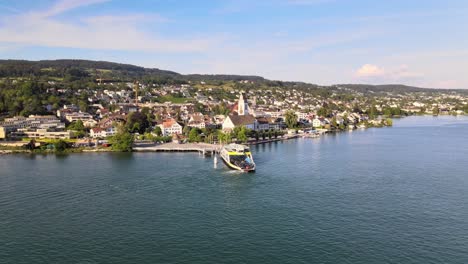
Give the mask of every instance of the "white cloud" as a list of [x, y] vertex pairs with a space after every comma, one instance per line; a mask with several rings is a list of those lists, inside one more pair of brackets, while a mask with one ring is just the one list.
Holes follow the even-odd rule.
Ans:
[[423, 84], [424, 74], [411, 70], [408, 65], [402, 64], [404, 65], [389, 67], [383, 67], [371, 64], [366, 64], [361, 67], [355, 72], [355, 81], [376, 84], [390, 83], [407, 84], [414, 85], [418, 85]]
[[382, 76], [385, 74], [385, 70], [382, 68], [376, 65], [370, 64], [365, 64], [356, 71], [356, 76], [359, 77], [371, 77]]
[[102, 3], [110, 1], [111, 0], [60, 0], [55, 3], [50, 9], [43, 13], [44, 16], [52, 16], [57, 15], [76, 8]]
[[170, 21], [163, 17], [158, 14], [131, 14], [129, 15], [104, 15], [84, 18], [82, 21], [89, 24], [98, 25], [105, 25], [118, 23], [119, 24], [133, 24], [143, 22], [151, 22], [164, 23]]
[[182, 38], [184, 37], [170, 38], [161, 36], [142, 30], [141, 22], [163, 23], [168, 20], [156, 14], [107, 15], [81, 18], [81, 22], [63, 22], [52, 16], [81, 6], [101, 3], [105, 0], [67, 1], [59, 2], [46, 12], [33, 12], [0, 18], [0, 45], [12, 45], [57, 47], [108, 50], [145, 51], [156, 52], [198, 52], [210, 50], [213, 45], [219, 44], [220, 39], [213, 37], [207, 38], [201, 37]]

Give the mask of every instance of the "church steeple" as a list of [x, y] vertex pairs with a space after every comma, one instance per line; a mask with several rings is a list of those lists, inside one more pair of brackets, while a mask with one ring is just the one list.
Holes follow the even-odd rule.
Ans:
[[243, 95], [244, 94], [240, 93], [238, 104], [238, 111], [237, 109], [238, 115], [248, 115], [249, 113], [248, 107], [247, 100], [245, 100]]

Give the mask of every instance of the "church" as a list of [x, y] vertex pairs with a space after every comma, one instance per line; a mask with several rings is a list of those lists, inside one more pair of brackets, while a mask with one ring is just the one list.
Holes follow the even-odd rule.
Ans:
[[249, 129], [253, 130], [257, 130], [257, 121], [255, 117], [250, 113], [252, 112], [243, 94], [241, 92], [239, 99], [237, 103], [237, 107], [234, 106], [233, 113], [227, 116], [222, 125], [223, 131], [232, 131], [235, 127], [239, 127], [243, 126]]

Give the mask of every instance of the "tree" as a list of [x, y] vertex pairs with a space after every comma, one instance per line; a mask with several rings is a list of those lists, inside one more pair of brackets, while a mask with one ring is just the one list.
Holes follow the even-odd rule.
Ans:
[[131, 112], [127, 117], [126, 126], [127, 130], [133, 133], [137, 132], [141, 134], [145, 134], [144, 133], [149, 127], [149, 122], [146, 115], [145, 115], [140, 112]]
[[78, 103], [78, 108], [79, 106], [80, 111], [85, 112], [87, 112], [88, 108], [88, 105], [86, 101], [82, 100], [81, 99]]
[[188, 136], [191, 130], [192, 129], [188, 126], [184, 126], [182, 133], [186, 136]]
[[437, 106], [435, 107], [434, 107], [432, 111], [434, 115], [439, 115], [440, 111], [440, 110]]
[[248, 139], [247, 135], [248, 131], [247, 130], [243, 125], [239, 131], [236, 136], [237, 140], [243, 142], [247, 142]]
[[53, 146], [54, 144], [54, 148], [56, 152], [62, 152], [66, 150], [69, 146], [67, 142], [61, 139], [60, 139], [56, 141], [54, 141]]
[[157, 126], [156, 126], [153, 131], [153, 133], [157, 135], [158, 136], [162, 136], [162, 132], [161, 127]]
[[273, 135], [273, 134], [272, 130], [268, 130], [268, 138], [271, 139], [272, 139]]
[[388, 117], [389, 117], [393, 116], [392, 109], [390, 108], [385, 108], [384, 111], [384, 115]]
[[218, 132], [218, 141], [221, 143], [226, 143], [226, 144], [231, 142], [232, 137], [230, 133], [225, 133], [220, 130]]
[[80, 131], [84, 131], [85, 129], [84, 125], [82, 121], [83, 120], [77, 120], [75, 124], [75, 130]]
[[393, 124], [393, 120], [391, 118], [387, 118], [386, 121], [386, 125], [388, 126], [392, 126]]
[[297, 125], [297, 116], [294, 111], [290, 110], [288, 110], [285, 114], [285, 122], [287, 126], [287, 127], [291, 129], [296, 127]]
[[317, 111], [317, 115], [325, 117], [327, 117], [331, 114], [331, 110], [326, 107], [322, 107]]
[[368, 115], [371, 120], [375, 119], [377, 115], [378, 111], [375, 105], [372, 105], [368, 112]]
[[151, 113], [151, 109], [147, 107], [143, 107], [141, 110], [141, 113], [147, 117], [148, 122], [150, 122], [154, 119], [154, 115]]
[[332, 116], [334, 117], [331, 119], [331, 126], [335, 128], [339, 127], [338, 126], [336, 116]]
[[119, 127], [117, 133], [113, 136], [109, 138], [109, 143], [111, 144], [112, 150], [125, 152], [129, 152], [132, 151], [133, 137], [127, 130], [122, 127]]
[[199, 132], [197, 128], [192, 128], [189, 133], [188, 140], [189, 138], [189, 142], [197, 142], [199, 138], [198, 139], [199, 133]]
[[258, 141], [259, 139], [259, 132], [257, 131], [253, 131], [254, 133], [255, 140]]
[[82, 121], [80, 120], [76, 120], [78, 121], [73, 122], [69, 125], [67, 129], [75, 131], [75, 135], [80, 138], [84, 136], [85, 136], [86, 130], [86, 129]]

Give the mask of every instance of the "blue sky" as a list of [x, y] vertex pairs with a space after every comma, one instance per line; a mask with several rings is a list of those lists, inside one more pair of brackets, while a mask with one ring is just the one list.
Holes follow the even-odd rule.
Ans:
[[100, 60], [105, 60], [171, 70], [183, 73], [215, 73], [260, 75], [271, 79], [303, 81], [321, 84], [352, 83], [400, 83], [425, 87], [446, 88], [468, 88], [468, 16], [468, 1], [412, 0], [378, 0], [213, 0], [209, 1], [169, 0], [141, 0], [137, 1], [109, 0], [0, 0], [0, 59], [27, 59], [31, 60], [69, 58]]

